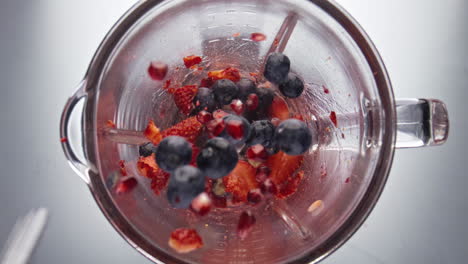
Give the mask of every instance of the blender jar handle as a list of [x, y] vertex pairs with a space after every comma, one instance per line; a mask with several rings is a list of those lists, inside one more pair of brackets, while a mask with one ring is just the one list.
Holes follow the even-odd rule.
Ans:
[[411, 148], [440, 145], [445, 143], [448, 137], [449, 129], [449, 123], [448, 112], [445, 104], [439, 100], [433, 99], [396, 99], [397, 125], [397, 138], [395, 148]]
[[78, 88], [71, 98], [69, 98], [65, 106], [61, 117], [60, 126], [60, 134], [62, 145], [63, 150], [66, 157], [73, 170], [75, 171], [86, 184], [89, 184], [90, 182], [88, 171], [89, 171], [89, 166], [79, 158], [75, 151], [77, 148], [84, 149], [82, 138], [79, 141], [79, 145], [75, 147], [72, 146], [73, 140], [69, 137], [70, 133], [70, 127], [76, 128], [77, 127], [82, 127], [82, 110], [80, 113], [78, 118], [72, 118], [72, 114], [75, 112], [77, 104], [81, 101], [86, 99], [86, 94], [84, 90], [86, 84], [86, 80], [84, 80], [79, 84]]

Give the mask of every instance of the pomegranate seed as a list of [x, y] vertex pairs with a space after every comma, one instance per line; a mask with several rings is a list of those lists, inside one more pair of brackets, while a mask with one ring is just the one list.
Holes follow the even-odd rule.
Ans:
[[229, 114], [224, 111], [220, 109], [217, 110], [213, 112], [213, 117], [216, 119], [220, 119], [228, 115]]
[[261, 202], [263, 198], [263, 195], [260, 189], [253, 189], [248, 192], [247, 199], [251, 204], [255, 205]]
[[68, 141], [69, 140], [65, 137], [64, 137], [60, 139], [60, 142], [64, 143]]
[[276, 185], [272, 180], [268, 178], [261, 184], [261, 187], [262, 193], [266, 194], [270, 193], [272, 194], [276, 194], [278, 190]]
[[189, 68], [193, 66], [201, 63], [202, 62], [202, 58], [198, 56], [192, 55], [190, 56], [184, 57], [183, 60], [186, 67], [187, 68]]
[[269, 177], [271, 171], [268, 167], [264, 166], [260, 166], [262, 167], [259, 167], [256, 174], [256, 178], [257, 182], [262, 183]]
[[323, 86], [323, 90], [325, 94], [329, 94], [330, 91], [329, 90], [324, 84]]
[[234, 99], [231, 103], [230, 106], [231, 108], [236, 114], [241, 115], [243, 113], [244, 109], [244, 105], [242, 101], [238, 99]]
[[122, 194], [127, 193], [131, 191], [136, 187], [138, 183], [136, 179], [133, 177], [129, 177], [125, 179], [124, 179], [117, 185], [116, 189], [116, 193], [118, 194]]
[[251, 212], [247, 211], [248, 212], [243, 212], [240, 217], [239, 220], [237, 228], [237, 233], [240, 239], [243, 240], [246, 238], [252, 229], [252, 228], [256, 222], [256, 220], [254, 216], [253, 216]]
[[214, 137], [218, 136], [223, 132], [225, 128], [225, 124], [223, 120], [224, 119], [214, 119], [210, 121], [206, 124], [208, 131], [209, 131], [211, 136]]
[[230, 136], [236, 140], [239, 140], [243, 138], [244, 134], [244, 126], [241, 120], [231, 120], [227, 123], [226, 128], [227, 132]]
[[264, 146], [262, 145], [258, 144], [253, 146], [248, 149], [246, 154], [247, 158], [256, 161], [265, 161], [267, 158], [268, 154]]
[[348, 178], [350, 177], [346, 178], [345, 183], [349, 183], [350, 182], [350, 178]]
[[272, 120], [271, 118], [271, 122], [275, 127], [278, 126], [281, 122], [282, 121], [278, 118], [273, 118]]
[[199, 215], [202, 216], [206, 215], [211, 209], [212, 203], [211, 199], [206, 192], [200, 193], [197, 197], [192, 200], [191, 207], [192, 210]]
[[249, 93], [246, 103], [247, 108], [251, 111], [253, 111], [258, 108], [259, 103], [259, 99], [257, 94], [252, 94], [254, 93], [250, 94]]
[[156, 61], [152, 61], [154, 62], [151, 62], [149, 67], [148, 68], [148, 72], [150, 76], [153, 80], [160, 81], [164, 79], [168, 71], [168, 65], [164, 63]]
[[338, 127], [337, 118], [336, 114], [333, 110], [330, 114], [330, 119], [333, 123], [335, 126], [336, 127]]
[[251, 40], [252, 40], [256, 42], [258, 42], [266, 40], [266, 35], [261, 33], [252, 33], [251, 36]]
[[197, 116], [197, 119], [200, 123], [205, 124], [213, 120], [213, 115], [210, 113], [204, 110], [203, 110], [199, 112]]

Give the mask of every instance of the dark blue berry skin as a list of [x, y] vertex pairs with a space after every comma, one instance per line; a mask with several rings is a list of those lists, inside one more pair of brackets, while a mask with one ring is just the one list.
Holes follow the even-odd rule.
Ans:
[[254, 82], [251, 80], [246, 78], [242, 78], [237, 84], [237, 86], [239, 89], [239, 93], [238, 95], [239, 99], [244, 100], [246, 100], [249, 94], [255, 93], [257, 88], [255, 82]]
[[259, 103], [258, 110], [262, 111], [268, 109], [268, 108], [271, 104], [272, 103], [274, 98], [274, 94], [273, 91], [267, 88], [258, 88], [256, 91], [256, 93], [259, 99]]
[[223, 177], [227, 175], [234, 169], [237, 164], [238, 160], [238, 155], [233, 145], [229, 143], [226, 139], [217, 137], [207, 141], [204, 147], [201, 151], [197, 158], [197, 165], [200, 170], [208, 177], [214, 179], [218, 179]]
[[304, 82], [297, 75], [293, 73], [289, 73], [287, 78], [285, 82], [279, 85], [279, 89], [283, 95], [289, 98], [296, 98], [300, 96], [303, 93], [304, 89]]
[[183, 137], [175, 136], [170, 136], [163, 139], [158, 146], [156, 153], [156, 161], [159, 167], [165, 171], [170, 173], [179, 167], [190, 163], [192, 155], [192, 147], [190, 143], [186, 141]]
[[197, 113], [203, 110], [210, 112], [214, 111], [216, 109], [217, 105], [214, 94], [213, 94], [212, 90], [204, 87], [200, 87], [202, 88], [199, 88], [197, 94], [194, 98], [193, 103], [194, 101], [195, 109], [196, 113]]
[[[234, 115], [230, 114], [232, 115], [228, 115], [223, 118], [225, 126], [226, 126], [225, 130], [220, 134], [220, 136], [229, 141], [231, 144], [238, 145], [245, 143], [246, 141], [250, 136], [250, 124], [246, 118], [240, 116]], [[231, 136], [227, 131], [227, 126], [230, 124], [228, 123], [233, 121], [238, 121], [242, 122], [242, 125], [244, 133], [241, 139], [236, 139]]]
[[231, 103], [233, 99], [237, 98], [239, 93], [239, 89], [235, 83], [230, 80], [226, 79], [224, 79], [216, 81], [212, 88], [217, 102], [222, 105], [227, 105]]
[[205, 185], [205, 178], [203, 174], [199, 169], [189, 165], [185, 165], [176, 169], [171, 176], [170, 179], [167, 192], [167, 197], [170, 204], [175, 208], [188, 208], [194, 198], [204, 191]]
[[152, 154], [156, 152], [157, 148], [156, 146], [155, 146], [150, 142], [143, 144], [139, 146], [139, 155], [145, 157], [151, 156]]
[[269, 121], [267, 120], [258, 120], [260, 121], [255, 121], [251, 124], [250, 129], [250, 135], [248, 141], [247, 139], [247, 144], [250, 145], [255, 145], [260, 144], [268, 148], [269, 147], [273, 145], [273, 144], [275, 129], [274, 125]]
[[295, 119], [289, 119], [284, 121], [276, 128], [275, 135], [275, 141], [279, 148], [281, 150], [289, 155], [298, 155], [302, 154], [307, 151], [310, 147], [312, 143], [312, 135], [310, 131], [305, 123], [299, 120]]
[[290, 70], [290, 62], [289, 58], [285, 55], [281, 53], [271, 53], [268, 58], [265, 67], [264, 75], [267, 80], [273, 83], [278, 85], [285, 81]]

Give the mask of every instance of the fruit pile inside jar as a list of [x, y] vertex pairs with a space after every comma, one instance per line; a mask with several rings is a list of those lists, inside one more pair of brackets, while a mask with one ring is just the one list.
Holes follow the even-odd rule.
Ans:
[[[262, 73], [252, 73], [243, 77], [238, 69], [230, 68], [209, 72], [199, 85], [195, 84], [177, 88], [171, 87], [171, 80], [166, 80], [163, 88], [171, 94], [178, 108], [187, 118], [162, 132], [154, 121], [150, 121], [144, 133], [149, 142], [140, 146], [137, 167], [140, 174], [151, 179], [151, 187], [156, 196], [164, 193], [170, 205], [175, 208], [190, 210], [201, 216], [208, 214], [212, 208], [225, 208], [245, 205], [254, 206], [267, 199], [285, 199], [295, 193], [304, 175], [301, 168], [305, 153], [309, 150], [312, 144], [312, 133], [301, 116], [290, 111], [285, 98], [294, 99], [300, 97], [304, 90], [304, 83], [301, 77], [290, 71], [290, 59], [282, 53], [271, 53], [267, 59]], [[202, 239], [194, 229], [180, 228], [173, 231], [168, 244], [179, 253], [186, 253], [199, 248], [203, 245]], [[249, 211], [245, 211], [239, 215], [238, 236], [244, 240], [255, 221], [255, 216]], [[168, 66], [160, 62], [152, 62], [147, 71], [152, 80], [163, 81], [168, 71]], [[198, 56], [189, 56], [184, 58], [185, 66], [195, 71], [203, 70], [199, 65], [204, 60]]]

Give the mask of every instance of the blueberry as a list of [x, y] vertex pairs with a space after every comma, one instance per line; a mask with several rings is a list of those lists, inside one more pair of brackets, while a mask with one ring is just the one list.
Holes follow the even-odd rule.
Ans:
[[290, 68], [290, 62], [289, 58], [285, 55], [281, 53], [271, 53], [268, 58], [265, 67], [264, 75], [267, 80], [275, 84], [280, 84], [285, 81], [289, 72]]
[[256, 83], [251, 80], [246, 78], [242, 78], [237, 84], [237, 86], [239, 89], [239, 93], [238, 97], [242, 100], [246, 100], [249, 94], [255, 93], [256, 89]]
[[299, 155], [307, 151], [310, 147], [312, 143], [312, 136], [310, 131], [305, 123], [299, 120], [295, 119], [289, 119], [284, 121], [276, 128], [275, 135], [275, 140], [278, 145], [279, 149], [289, 155]]
[[216, 81], [212, 88], [217, 102], [222, 105], [226, 105], [230, 104], [233, 99], [236, 99], [239, 93], [239, 89], [235, 83], [230, 80], [226, 79], [224, 79]]
[[289, 73], [287, 78], [285, 82], [279, 85], [279, 89], [284, 96], [291, 98], [296, 98], [300, 96], [304, 90], [304, 82], [297, 75], [293, 73]]
[[259, 88], [256, 90], [256, 94], [258, 95], [259, 102], [258, 109], [261, 110], [265, 110], [270, 106], [273, 101], [274, 97], [274, 94], [272, 90], [265, 88]]
[[268, 148], [269, 147], [273, 145], [272, 143], [273, 143], [275, 128], [273, 124], [270, 121], [266, 120], [258, 120], [260, 121], [256, 121], [251, 124], [249, 140], [248, 138], [247, 143], [249, 145], [255, 145], [260, 144]]
[[176, 168], [190, 163], [192, 155], [192, 149], [191, 144], [181, 137], [177, 136], [170, 136], [163, 139], [158, 146], [156, 153], [156, 161], [159, 167], [164, 170], [168, 172], [173, 172]]
[[169, 202], [173, 207], [178, 208], [188, 208], [194, 198], [204, 191], [205, 187], [205, 177], [199, 169], [189, 165], [185, 165], [176, 169], [170, 178], [167, 193], [167, 197]]
[[217, 105], [214, 94], [213, 93], [210, 89], [204, 87], [200, 87], [202, 88], [199, 88], [196, 96], [195, 96], [193, 101], [195, 106], [195, 110], [197, 113], [203, 110], [205, 110], [209, 112], [211, 112], [215, 110]]
[[139, 146], [139, 155], [145, 157], [151, 156], [152, 154], [156, 152], [157, 147], [155, 146], [150, 142], [143, 144]]
[[232, 144], [224, 138], [217, 137], [207, 141], [204, 147], [201, 151], [197, 158], [197, 165], [207, 177], [214, 179], [222, 178], [230, 173], [234, 169], [237, 164], [238, 160], [238, 156], [236, 150]]
[[228, 140], [232, 144], [236, 145], [244, 143], [250, 134], [250, 125], [247, 119], [243, 117], [235, 115], [226, 115], [223, 119], [225, 125], [225, 129], [223, 131], [220, 136]]

